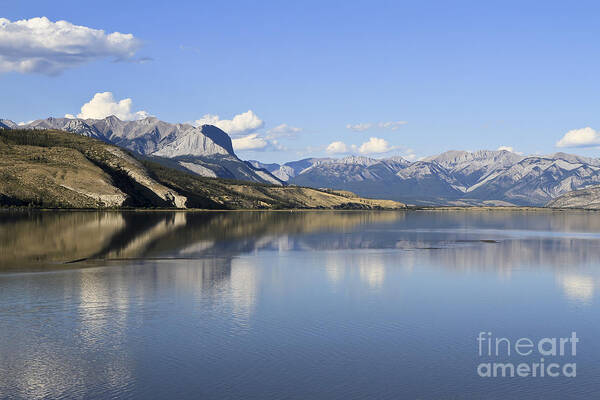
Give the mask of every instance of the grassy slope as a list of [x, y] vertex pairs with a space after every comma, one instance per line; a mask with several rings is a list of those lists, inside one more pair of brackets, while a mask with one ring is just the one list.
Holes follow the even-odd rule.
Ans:
[[57, 131], [5, 130], [0, 129], [0, 205], [29, 205], [37, 207], [96, 208], [111, 206], [113, 199], [126, 199], [122, 206], [139, 207], [169, 207], [165, 200], [149, 189], [171, 190], [187, 198], [187, 208], [232, 209], [338, 208], [399, 208], [402, 204], [390, 201], [362, 199], [347, 193], [330, 192], [300, 187], [282, 187], [238, 181], [203, 177], [167, 167], [168, 159], [161, 164], [145, 159], [140, 163], [122, 150], [98, 140], [75, 134]]
[[70, 133], [54, 131], [0, 130], [0, 205], [27, 205], [39, 207], [84, 208], [95, 208], [115, 205], [136, 207], [143, 206], [168, 206], [167, 202], [149, 189], [148, 179], [142, 179], [147, 173], [137, 161], [121, 150], [97, 140]]
[[35, 135], [23, 132], [0, 130], [0, 203], [4, 205], [28, 205], [50, 207], [62, 207], [93, 208], [99, 206], [98, 200], [72, 189], [84, 189], [86, 183], [92, 182], [97, 191], [106, 195], [123, 195], [113, 184], [111, 177], [75, 147], [65, 143], [58, 143], [62, 137], [51, 133]]

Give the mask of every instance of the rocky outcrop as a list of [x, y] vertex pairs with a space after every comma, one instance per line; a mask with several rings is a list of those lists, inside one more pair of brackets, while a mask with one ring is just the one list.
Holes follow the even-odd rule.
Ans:
[[140, 162], [120, 149], [112, 146], [107, 146], [106, 150], [115, 156], [115, 159], [111, 159], [107, 161], [110, 166], [115, 169], [119, 169], [128, 175], [131, 179], [149, 190], [169, 205], [176, 208], [186, 208], [186, 197], [180, 195], [176, 192], [166, 187], [150, 177], [147, 171]]
[[600, 186], [596, 186], [587, 188], [569, 192], [558, 197], [547, 204], [547, 207], [556, 208], [568, 208], [591, 209], [600, 210]]

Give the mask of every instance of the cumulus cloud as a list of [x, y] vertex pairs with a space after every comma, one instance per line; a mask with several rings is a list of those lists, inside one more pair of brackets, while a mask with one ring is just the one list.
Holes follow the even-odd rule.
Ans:
[[348, 153], [349, 151], [349, 146], [348, 146], [344, 143], [340, 141], [336, 141], [329, 144], [326, 149], [326, 152], [330, 154], [339, 154]]
[[45, 17], [20, 20], [12, 22], [4, 18], [0, 18], [0, 72], [39, 73], [50, 75], [56, 75], [68, 68], [74, 67], [101, 58], [111, 58], [117, 60], [131, 59], [142, 43], [131, 34], [125, 34], [118, 32], [107, 34], [102, 30], [76, 25], [66, 21], [53, 22]]
[[[341, 141], [335, 141], [329, 144], [326, 148], [326, 152], [330, 154], [360, 153], [363, 154], [377, 154], [390, 152], [390, 151], [399, 149], [399, 147], [391, 146], [386, 140], [381, 138], [371, 137], [370, 139], [359, 146], [353, 144], [349, 145]], [[412, 153], [412, 150], [408, 149], [409, 153]]]
[[223, 120], [217, 115], [207, 114], [192, 123], [196, 126], [199, 126], [207, 124], [216, 126], [231, 135], [241, 135], [250, 133], [264, 126], [264, 121], [257, 116], [252, 110], [248, 110], [247, 112], [236, 115], [230, 120]]
[[389, 121], [385, 122], [369, 123], [347, 124], [345, 128], [355, 131], [360, 132], [369, 130], [375, 128], [383, 129], [396, 130], [401, 126], [406, 124], [406, 121]]
[[567, 132], [556, 144], [557, 147], [589, 147], [596, 146], [600, 145], [600, 132], [595, 130], [590, 127], [584, 127], [586, 128], [572, 130]]
[[302, 131], [302, 129], [286, 124], [281, 124], [265, 131], [261, 129], [266, 123], [250, 109], [246, 112], [236, 115], [231, 119], [221, 119], [219, 115], [211, 114], [206, 114], [201, 118], [191, 122], [195, 126], [208, 125], [212, 125], [221, 129], [232, 137], [233, 148], [237, 151], [246, 151], [287, 150], [285, 146], [277, 140], [281, 138], [289, 138]]
[[[150, 115], [145, 111], [132, 111], [132, 98], [126, 98], [119, 101], [115, 100], [112, 92], [103, 92], [101, 93], [96, 93], [90, 101], [86, 103], [81, 107], [81, 112], [76, 117], [86, 119], [101, 119], [113, 115], [122, 120], [136, 120], [148, 117]], [[76, 118], [71, 114], [66, 114], [65, 118]]]
[[385, 153], [390, 151], [394, 149], [387, 141], [381, 138], [371, 137], [368, 141], [363, 143], [358, 149], [360, 153], [365, 154], [370, 154]]
[[232, 139], [232, 144], [235, 151], [252, 150], [260, 150], [265, 148], [268, 146], [268, 142], [262, 138], [261, 138], [255, 133], [245, 136], [240, 138]]

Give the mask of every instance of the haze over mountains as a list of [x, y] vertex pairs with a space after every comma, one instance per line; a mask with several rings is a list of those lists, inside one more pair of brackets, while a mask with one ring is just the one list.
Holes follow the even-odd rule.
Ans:
[[57, 129], [92, 137], [122, 147], [146, 157], [169, 161], [169, 166], [207, 177], [231, 178], [264, 183], [285, 184], [352, 191], [363, 197], [389, 199], [417, 205], [503, 205], [542, 206], [566, 193], [600, 184], [600, 159], [560, 153], [544, 156], [526, 156], [507, 151], [451, 151], [412, 162], [398, 156], [380, 159], [358, 156], [350, 156], [343, 158], [308, 158], [283, 164], [264, 164], [259, 161], [243, 161], [235, 154], [229, 134], [211, 125], [193, 126], [189, 124], [170, 124], [151, 117], [133, 121], [123, 121], [113, 116], [102, 119], [49, 118], [18, 125], [8, 120], [0, 120], [0, 128], [43, 129]]

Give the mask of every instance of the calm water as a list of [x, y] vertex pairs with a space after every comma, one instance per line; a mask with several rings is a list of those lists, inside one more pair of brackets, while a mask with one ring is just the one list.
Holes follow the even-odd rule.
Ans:
[[[357, 398], [400, 399], [583, 399], [600, 398], [600, 214], [581, 212], [467, 212], [241, 212], [219, 213], [64, 212], [0, 213], [0, 398], [104, 398], [351, 399]], [[481, 331], [509, 339], [569, 336], [575, 330], [580, 339], [575, 356], [558, 361], [577, 363], [577, 377], [481, 378], [476, 371], [480, 362], [476, 337]], [[522, 361], [528, 357], [499, 357], [499, 361]]]

